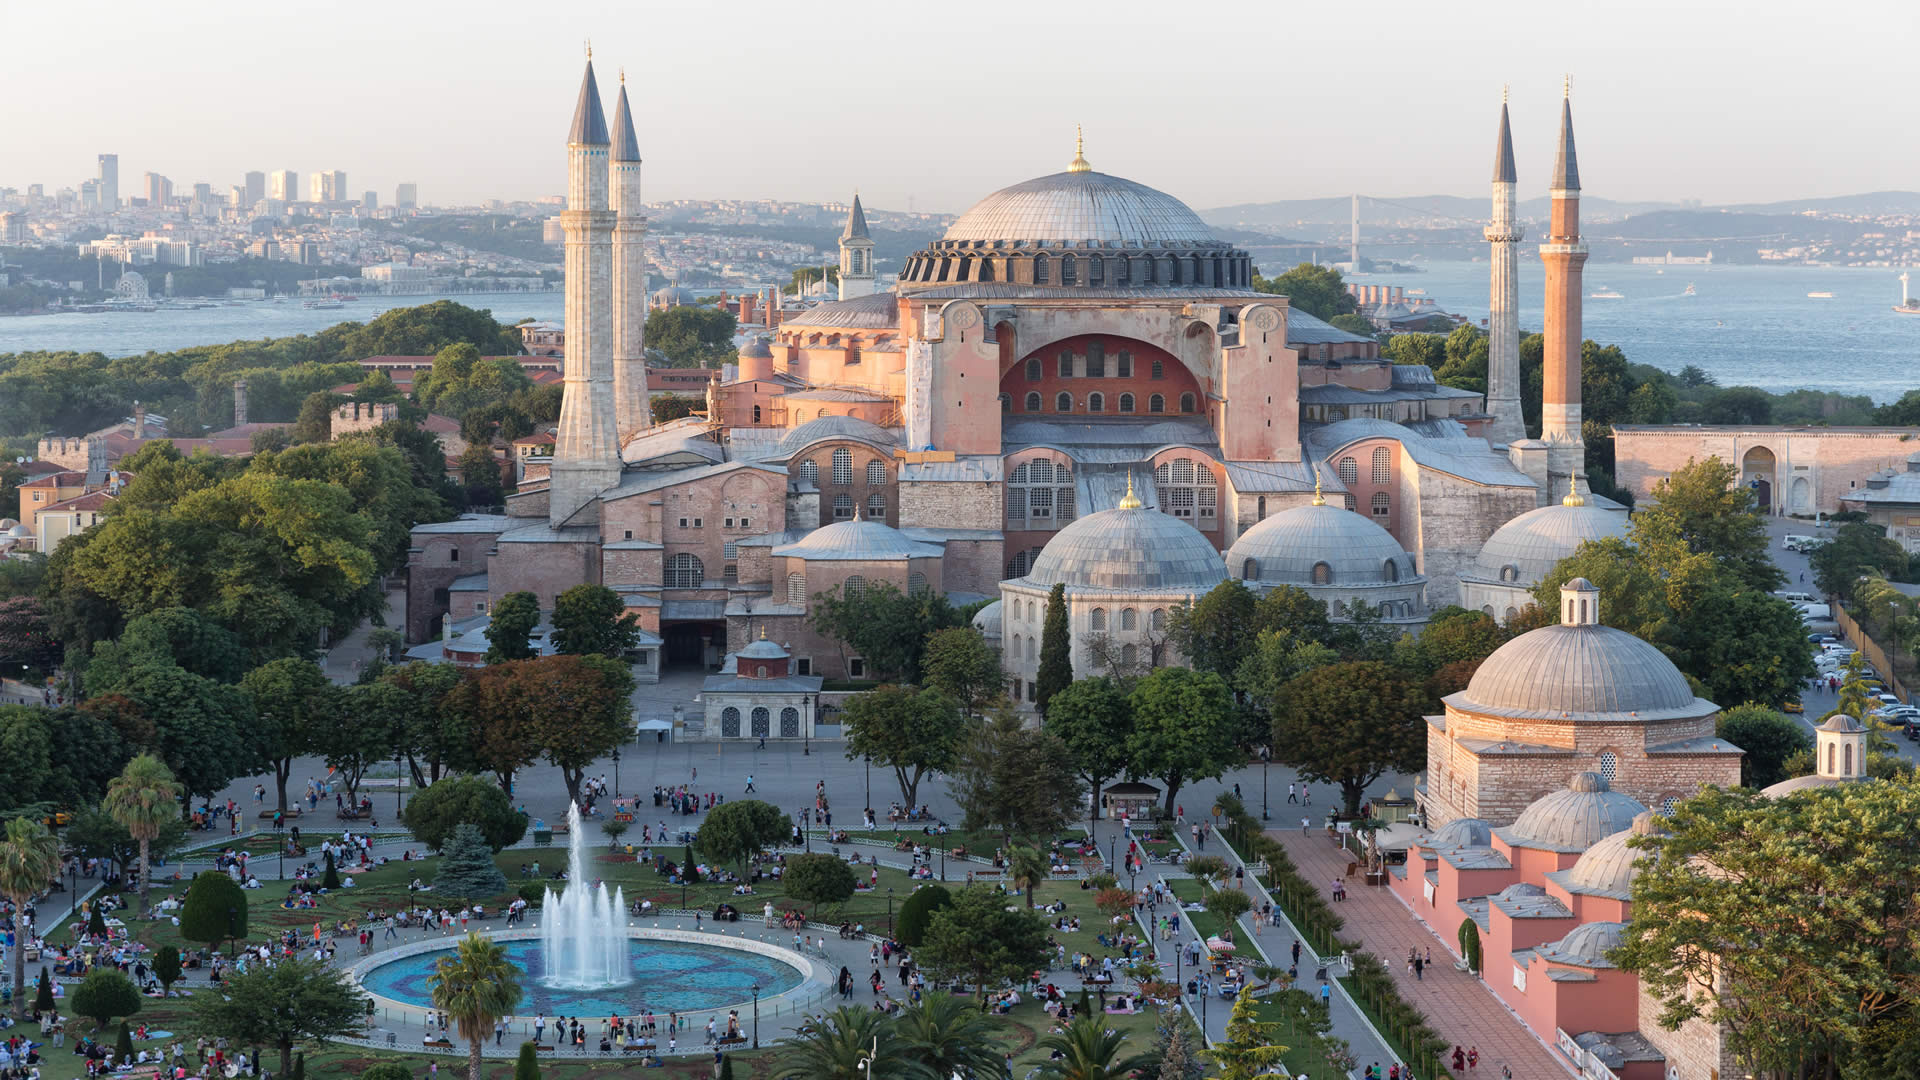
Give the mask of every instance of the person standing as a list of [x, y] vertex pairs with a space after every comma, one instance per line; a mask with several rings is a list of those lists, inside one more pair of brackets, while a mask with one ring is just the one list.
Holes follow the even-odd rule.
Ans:
[[1290, 804], [1298, 804], [1297, 787], [1293, 781], [1288, 784], [1288, 793], [1287, 802]]
[[534, 1028], [534, 1041], [536, 1045], [542, 1042], [546, 1025], [546, 1020], [543, 1013], [536, 1017]]

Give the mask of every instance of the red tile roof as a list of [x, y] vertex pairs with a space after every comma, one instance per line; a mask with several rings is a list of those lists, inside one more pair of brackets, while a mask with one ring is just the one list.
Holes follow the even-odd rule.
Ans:
[[63, 470], [59, 472], [46, 474], [20, 484], [19, 488], [54, 488], [84, 484], [86, 473], [70, 470]]
[[99, 511], [115, 500], [116, 496], [104, 489], [71, 498], [35, 510], [36, 517], [41, 514], [58, 511]]

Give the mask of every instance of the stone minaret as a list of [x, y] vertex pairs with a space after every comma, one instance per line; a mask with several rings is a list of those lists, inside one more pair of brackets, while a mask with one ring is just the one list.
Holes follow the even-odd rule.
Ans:
[[558, 525], [619, 480], [620, 468], [613, 388], [612, 241], [615, 219], [609, 204], [609, 135], [589, 58], [568, 142], [568, 204], [561, 216], [566, 238], [564, 392], [551, 472], [550, 521]]
[[1520, 395], [1520, 384], [1517, 265], [1514, 256], [1525, 231], [1516, 221], [1516, 169], [1511, 140], [1507, 105], [1503, 94], [1492, 182], [1491, 222], [1483, 233], [1490, 245], [1490, 300], [1487, 411], [1493, 418], [1487, 430], [1491, 442], [1510, 444], [1526, 438]]
[[613, 120], [611, 164], [611, 205], [615, 215], [612, 249], [613, 384], [616, 429], [622, 441], [650, 425], [644, 352], [644, 324], [648, 311], [648, 278], [644, 244], [647, 222], [643, 212], [641, 189], [641, 162], [623, 74]]
[[1579, 235], [1579, 180], [1569, 100], [1564, 98], [1558, 151], [1551, 189], [1551, 218], [1547, 237], [1539, 248], [1545, 276], [1542, 437], [1550, 446], [1550, 472], [1571, 477], [1575, 491], [1585, 489], [1581, 415], [1581, 373], [1583, 270], [1589, 249]]
[[235, 380], [233, 387], [234, 409], [234, 426], [239, 427], [248, 424], [248, 384], [245, 379]]
[[839, 300], [846, 300], [871, 295], [875, 290], [873, 262], [873, 242], [870, 237], [860, 199], [856, 192], [839, 244], [840, 261], [839, 270]]

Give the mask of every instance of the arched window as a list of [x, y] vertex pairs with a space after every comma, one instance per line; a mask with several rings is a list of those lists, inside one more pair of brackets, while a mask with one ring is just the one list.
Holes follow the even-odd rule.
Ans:
[[880, 486], [885, 484], [887, 480], [887, 469], [885, 463], [876, 459], [868, 462], [866, 469], [866, 483], [870, 486]]
[[1130, 352], [1121, 349], [1116, 356], [1116, 376], [1120, 378], [1132, 378], [1132, 358]]
[[1662, 799], [1657, 812], [1663, 817], [1672, 817], [1679, 800], [1673, 796], [1668, 796]]
[[887, 503], [884, 495], [876, 493], [869, 496], [866, 507], [866, 515], [868, 520], [880, 521], [884, 522], [887, 514]]
[[1037, 392], [1029, 392], [1025, 398], [1025, 411], [1031, 413], [1037, 413], [1041, 411], [1042, 407], [1042, 400], [1041, 395]]
[[1067, 392], [1059, 392], [1056, 397], [1056, 412], [1067, 413], [1072, 412], [1073, 406], [1073, 399], [1071, 394]]
[[1064, 286], [1070, 286], [1078, 284], [1077, 258], [1071, 254], [1063, 256], [1061, 267], [1060, 278], [1060, 284]]
[[1028, 382], [1041, 382], [1043, 377], [1041, 360], [1037, 357], [1031, 357], [1025, 363], [1025, 377]]
[[721, 718], [722, 737], [739, 737], [741, 714], [737, 707], [727, 707], [722, 711]]
[[759, 424], [762, 420], [762, 407], [757, 404], [752, 407], [752, 423]]
[[1376, 492], [1370, 497], [1372, 516], [1379, 518], [1388, 517], [1390, 513], [1390, 498], [1385, 492]]
[[1137, 663], [1137, 649], [1135, 645], [1131, 644], [1127, 644], [1122, 646], [1120, 658], [1123, 666], [1130, 667]]
[[1257, 516], [1256, 520], [1263, 520], [1267, 515], [1267, 499], [1264, 495], [1257, 498]]
[[1124, 631], [1133, 631], [1137, 629], [1137, 610], [1131, 607], [1120, 610], [1120, 629]]
[[666, 561], [664, 568], [664, 587], [672, 589], [691, 589], [700, 588], [704, 582], [703, 564], [697, 556], [685, 552], [672, 555]]
[[1048, 526], [1067, 523], [1074, 519], [1075, 499], [1071, 467], [1065, 464], [1041, 458], [1022, 463], [1013, 469], [1008, 478], [1007, 515], [1011, 527]]
[[763, 679], [767, 677], [767, 668], [765, 664], [755, 665], [754, 677]]
[[1025, 659], [1032, 662], [1036, 656], [1035, 637], [1028, 637], [1025, 643]]
[[1091, 413], [1099, 413], [1104, 412], [1104, 394], [1097, 392], [1088, 395], [1088, 411]]
[[1118, 405], [1118, 411], [1123, 414], [1132, 414], [1135, 410], [1135, 399], [1133, 394], [1129, 393], [1123, 393], [1119, 396]]
[[1248, 558], [1243, 561], [1242, 576], [1243, 580], [1250, 581], [1254, 581], [1258, 579], [1258, 563], [1256, 559], [1252, 558]]
[[1395, 560], [1389, 558], [1384, 562], [1383, 573], [1386, 581], [1391, 582], [1395, 582], [1399, 581], [1399, 571], [1398, 566]]
[[831, 482], [837, 486], [846, 486], [852, 484], [852, 461], [850, 451], [845, 447], [834, 449], [831, 458], [832, 465]]
[[782, 709], [780, 717], [780, 738], [796, 738], [800, 736], [800, 714], [797, 708], [788, 706]]
[[1351, 486], [1357, 484], [1358, 472], [1356, 460], [1350, 456], [1341, 458], [1337, 466], [1337, 474], [1341, 482], [1345, 485]]
[[908, 575], [907, 583], [909, 596], [925, 596], [930, 590], [928, 579], [923, 573], [913, 572]]
[[1148, 406], [1148, 412], [1151, 414], [1160, 414], [1165, 412], [1165, 400], [1163, 395], [1157, 394], [1150, 395]]
[[858, 597], [864, 594], [866, 583], [863, 576], [857, 575], [851, 575], [844, 580], [842, 588], [843, 595], [849, 599]]
[[1051, 279], [1051, 259], [1049, 255], [1042, 253], [1034, 259], [1034, 284], [1049, 284]]
[[1391, 455], [1386, 447], [1378, 447], [1372, 451], [1371, 475], [1372, 483], [1388, 483], [1391, 479]]
[[1166, 627], [1167, 614], [1164, 608], [1154, 608], [1150, 614], [1149, 619], [1149, 630], [1156, 632], [1164, 631]]
[[808, 599], [805, 573], [790, 573], [787, 578], [787, 603], [791, 605], [807, 605]]
[[1062, 350], [1057, 357], [1056, 370], [1058, 378], [1064, 379], [1073, 378], [1073, 356], [1070, 351]]
[[793, 421], [797, 424], [805, 419], [806, 413], [804, 409], [796, 409], [793, 413]]
[[1318, 585], [1326, 585], [1332, 583], [1332, 571], [1330, 565], [1325, 562], [1318, 562], [1312, 567], [1311, 578], [1312, 583]]
[[757, 738], [766, 738], [770, 733], [770, 710], [766, 707], [754, 707], [751, 713], [751, 736]]
[[1105, 609], [1096, 607], [1090, 613], [1090, 629], [1097, 632], [1107, 630], [1107, 613]]
[[818, 467], [815, 461], [808, 459], [798, 463], [798, 475], [806, 482], [817, 486], [818, 480]]
[[1151, 362], [1150, 377], [1155, 380], [1159, 380], [1165, 377], [1163, 362], [1157, 359]]
[[1841, 775], [1851, 777], [1854, 773], [1854, 757], [1853, 746], [1849, 743], [1843, 747], [1843, 771]]
[[1193, 414], [1196, 410], [1196, 402], [1195, 395], [1191, 393], [1182, 393], [1180, 400], [1180, 411], [1184, 414]]
[[1176, 517], [1192, 521], [1200, 529], [1209, 530], [1217, 526], [1218, 487], [1216, 478], [1210, 469], [1184, 456], [1162, 464], [1154, 471], [1159, 504], [1162, 511]]
[[1518, 580], [1518, 568], [1514, 565], [1510, 564], [1501, 567], [1499, 574], [1499, 579], [1503, 582], [1513, 582]]
[[853, 515], [854, 504], [851, 496], [844, 493], [833, 496], [832, 511], [834, 520], [850, 520]]
[[[1099, 341], [1088, 342], [1086, 356], [1086, 377], [1093, 378], [1105, 378], [1105, 364], [1104, 347]], [[1099, 266], [1099, 261], [1095, 260], [1094, 266]]]
[[1517, 617], [1517, 610], [1510, 606], [1505, 609], [1504, 621], [1510, 622]]

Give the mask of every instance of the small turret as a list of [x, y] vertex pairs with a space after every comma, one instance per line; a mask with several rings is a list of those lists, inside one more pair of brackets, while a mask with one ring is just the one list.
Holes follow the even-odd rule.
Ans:
[[848, 300], [874, 294], [873, 242], [869, 235], [863, 207], [856, 191], [839, 244], [840, 261], [839, 270], [839, 300]]
[[1575, 577], [1561, 586], [1562, 608], [1561, 625], [1566, 626], [1595, 626], [1599, 624], [1599, 589], [1586, 579]]

